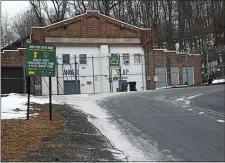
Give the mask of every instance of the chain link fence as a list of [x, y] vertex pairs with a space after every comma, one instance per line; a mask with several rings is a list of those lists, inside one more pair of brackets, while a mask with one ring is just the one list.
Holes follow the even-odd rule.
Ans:
[[[135, 91], [133, 90], [141, 91], [145, 90], [146, 81], [145, 76], [144, 56], [140, 54], [132, 55], [118, 55], [117, 58], [118, 65], [112, 65], [111, 61], [111, 57], [107, 56], [102, 56], [98, 57], [98, 54], [92, 55], [82, 55], [63, 55], [62, 58], [57, 58], [56, 77], [52, 79], [53, 85], [53, 89], [56, 85], [56, 90], [53, 90], [53, 94], [69, 94], [92, 93], [119, 92], [122, 91]], [[43, 77], [42, 82], [42, 91], [44, 91], [44, 94], [47, 94], [48, 87], [48, 79]]]

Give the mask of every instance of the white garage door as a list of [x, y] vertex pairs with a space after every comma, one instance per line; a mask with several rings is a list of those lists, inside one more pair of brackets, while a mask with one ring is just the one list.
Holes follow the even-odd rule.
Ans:
[[156, 83], [156, 88], [160, 88], [168, 86], [167, 85], [167, 68], [165, 67], [158, 67], [160, 68], [155, 68], [155, 76], [159, 77], [158, 78], [158, 81]]
[[188, 84], [189, 85], [193, 85], [194, 83], [194, 67], [188, 67], [186, 72], [186, 67], [184, 68], [182, 68], [183, 78], [183, 83], [184, 85]]

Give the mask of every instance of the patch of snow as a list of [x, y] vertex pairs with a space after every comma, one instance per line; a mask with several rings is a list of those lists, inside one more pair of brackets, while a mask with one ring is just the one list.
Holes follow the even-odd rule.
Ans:
[[[85, 112], [86, 114], [91, 115], [88, 119], [92, 123], [100, 130], [102, 134], [106, 136], [110, 141], [114, 147], [124, 152], [126, 156], [127, 156], [129, 161], [141, 161], [145, 160], [146, 161], [150, 159], [144, 154], [144, 153], [128, 140], [128, 138], [122, 133], [120, 128], [116, 125], [114, 123], [110, 122], [110, 115], [106, 110], [102, 108], [97, 105], [98, 100], [100, 100], [104, 98], [109, 97], [125, 94], [130, 94], [135, 92], [117, 92], [113, 93], [108, 93], [92, 95], [89, 95], [81, 98], [81, 96], [79, 95], [67, 95], [53, 96], [54, 100], [62, 103], [66, 103], [72, 106], [79, 106], [74, 108], [79, 109]], [[124, 160], [124, 156], [123, 154], [115, 153], [115, 157]]]
[[190, 111], [194, 109], [186, 109]]
[[225, 82], [225, 79], [216, 79], [212, 81], [212, 84], [223, 83]]
[[204, 114], [204, 112], [200, 112], [197, 114]]
[[224, 123], [225, 121], [223, 120], [217, 120], [217, 122]]
[[168, 86], [164, 87], [156, 88], [157, 90], [160, 89], [172, 88], [176, 88], [187, 87], [189, 85], [176, 85], [172, 86]]
[[[27, 114], [27, 95], [23, 95], [14, 93], [10, 93], [7, 97], [2, 97], [1, 100], [1, 119], [25, 119]], [[30, 102], [33, 103], [43, 104], [48, 103], [48, 98], [39, 98], [32, 96], [30, 98]], [[32, 109], [31, 107], [30, 109]]]

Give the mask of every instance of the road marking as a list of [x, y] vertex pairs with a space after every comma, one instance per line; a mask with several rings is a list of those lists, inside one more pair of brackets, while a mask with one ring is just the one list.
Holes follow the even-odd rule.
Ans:
[[198, 95], [194, 95], [187, 98], [185, 99], [190, 99], [203, 95], [201, 94], [196, 94]]
[[207, 113], [218, 116], [223, 117], [225, 117], [225, 115], [222, 113], [215, 111], [203, 108], [205, 109], [203, 110]]
[[194, 109], [186, 109], [190, 111]]
[[223, 120], [217, 120], [217, 122], [224, 123], [225, 121]]
[[204, 112], [200, 112], [197, 114], [204, 114]]

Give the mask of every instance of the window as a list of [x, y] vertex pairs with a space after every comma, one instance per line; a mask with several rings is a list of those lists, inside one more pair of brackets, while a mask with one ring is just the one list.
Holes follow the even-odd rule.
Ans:
[[123, 59], [124, 63], [127, 62], [125, 63], [129, 63], [129, 54], [127, 52], [126, 54], [122, 54]]
[[135, 55], [134, 53], [134, 63], [140, 63], [141, 62], [140, 58], [140, 54], [136, 53]]
[[80, 54], [79, 56], [80, 60], [80, 64], [87, 64], [87, 55], [85, 54]]
[[64, 64], [70, 64], [70, 54], [64, 54], [62, 55], [63, 63]]

